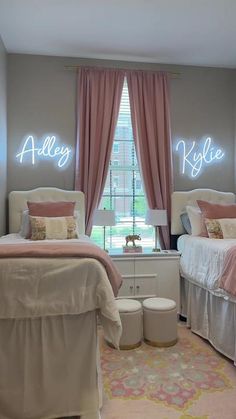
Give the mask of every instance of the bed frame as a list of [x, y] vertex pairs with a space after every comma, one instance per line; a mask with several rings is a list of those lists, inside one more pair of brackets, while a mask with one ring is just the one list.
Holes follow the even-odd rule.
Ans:
[[[233, 360], [236, 366], [236, 303], [219, 296], [214, 295], [209, 291], [193, 283], [182, 277], [180, 285], [181, 315], [187, 319], [187, 324], [193, 332], [208, 340], [217, 350], [229, 358]], [[189, 191], [177, 191], [172, 194], [172, 209], [171, 234], [179, 236], [184, 233], [180, 218], [180, 214], [184, 212], [186, 205], [197, 205], [196, 200], [199, 199], [216, 203], [225, 203], [229, 204], [235, 202], [235, 194], [228, 192], [222, 192], [210, 189], [197, 189]]]
[[[95, 310], [90, 312], [73, 316], [57, 316], [34, 319], [8, 319], [0, 320], [0, 334], [2, 339], [5, 335], [5, 341], [9, 341], [9, 329], [22, 328], [21, 342], [29, 348], [33, 347], [35, 351], [33, 355], [35, 365], [39, 364], [45, 350], [52, 354], [52, 363], [62, 364], [62, 371], [58, 371], [59, 377], [63, 372], [65, 361], [65, 353], [63, 348], [57, 348], [61, 350], [55, 351], [55, 335], [57, 338], [57, 342], [61, 343], [60, 336], [61, 330], [67, 331], [66, 335], [74, 349], [72, 354], [69, 355], [67, 368], [75, 374], [79, 373], [76, 364], [76, 357], [83, 353], [83, 348], [87, 348], [87, 357], [90, 361], [91, 366], [88, 364], [88, 375], [91, 370], [97, 377], [97, 400], [99, 400], [99, 407], [101, 407], [101, 389], [99, 359], [99, 353], [97, 337], [97, 315]], [[85, 229], [84, 214], [85, 214], [84, 195], [82, 192], [74, 191], [67, 191], [55, 188], [41, 187], [36, 189], [27, 191], [14, 191], [9, 194], [9, 233], [15, 233], [19, 232], [21, 224], [22, 211], [27, 209], [27, 201], [76, 201], [75, 208], [79, 213], [78, 220], [80, 233], [84, 233]], [[100, 419], [100, 413], [99, 409], [90, 413], [82, 414], [79, 419]], [[70, 393], [73, 393], [73, 378], [68, 386], [66, 385], [63, 391], [68, 392], [68, 402], [70, 405]], [[34, 335], [25, 335], [27, 328], [33, 327], [40, 332], [38, 334], [34, 331]], [[55, 408], [49, 418], [58, 417], [59, 412]], [[52, 333], [50, 339], [42, 335], [45, 329], [48, 337]], [[12, 364], [12, 373], [14, 379], [14, 370], [18, 371]], [[17, 351], [22, 352], [21, 344], [19, 343]], [[90, 346], [93, 358], [89, 358]], [[71, 412], [71, 416], [75, 416], [77, 412]], [[48, 393], [53, 386], [51, 381]], [[20, 381], [16, 375], [15, 382]], [[56, 397], [52, 390], [52, 398]], [[45, 346], [42, 349], [42, 339]], [[25, 417], [31, 417], [27, 412]], [[33, 397], [38, 397], [33, 392]], [[50, 399], [50, 393], [46, 396]], [[57, 393], [57, 399], [61, 396]], [[43, 406], [43, 399], [40, 404]], [[34, 344], [36, 340], [39, 344]]]

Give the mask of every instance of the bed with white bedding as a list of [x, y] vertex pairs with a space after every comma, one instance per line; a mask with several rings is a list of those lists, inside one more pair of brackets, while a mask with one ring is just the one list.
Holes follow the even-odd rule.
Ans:
[[235, 198], [234, 194], [215, 191], [207, 189], [197, 189], [189, 192], [174, 192], [172, 196], [172, 234], [179, 235], [177, 245], [178, 249], [181, 253], [180, 263], [181, 283], [181, 314], [187, 318], [187, 323], [191, 330], [210, 341], [214, 347], [226, 356], [233, 360], [236, 365], [236, 297], [230, 293], [221, 288], [221, 278], [224, 270], [226, 257], [229, 250], [236, 246], [236, 239], [215, 239], [184, 234], [184, 230], [179, 216], [184, 212], [187, 205], [192, 205], [197, 206], [196, 200], [199, 199], [216, 203], [225, 203], [229, 204], [235, 202]]
[[[70, 257], [70, 253], [63, 254], [64, 249], [78, 246], [82, 249], [89, 246], [89, 238], [84, 235], [84, 198], [81, 192], [64, 191], [53, 188], [39, 188], [33, 191], [11, 192], [9, 199], [9, 212], [10, 234], [0, 238], [0, 249], [7, 249], [6, 257], [0, 257], [0, 419], [44, 419], [75, 416], [79, 416], [83, 419], [97, 419], [102, 402], [101, 397], [101, 384], [99, 354], [97, 338], [97, 314], [99, 314], [107, 339], [117, 346], [121, 332], [121, 325], [107, 268], [103, 263], [94, 256]], [[22, 212], [26, 209], [28, 201], [76, 201], [76, 209], [78, 216], [79, 238], [67, 240], [43, 240], [43, 248], [47, 252], [53, 247], [62, 252], [61, 257], [53, 257], [43, 253], [38, 257], [25, 255], [13, 257], [8, 253], [14, 248], [35, 250], [39, 245], [22, 237], [18, 234], [21, 224]]]

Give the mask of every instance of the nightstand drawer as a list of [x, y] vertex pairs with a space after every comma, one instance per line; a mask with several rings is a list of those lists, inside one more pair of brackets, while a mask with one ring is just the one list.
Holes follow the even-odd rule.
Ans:
[[118, 259], [120, 260], [113, 259], [113, 262], [116, 266], [118, 270], [121, 274], [122, 275], [133, 275], [134, 278], [134, 264], [133, 260], [124, 260]]

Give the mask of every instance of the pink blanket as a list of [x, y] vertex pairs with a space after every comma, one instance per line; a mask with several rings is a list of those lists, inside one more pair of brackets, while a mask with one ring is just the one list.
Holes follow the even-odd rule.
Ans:
[[227, 252], [224, 263], [224, 266], [221, 278], [219, 287], [223, 289], [229, 293], [235, 296], [236, 296], [236, 246], [232, 246]]
[[120, 287], [122, 283], [122, 278], [109, 255], [104, 251], [95, 245], [88, 243], [82, 243], [78, 242], [58, 244], [54, 243], [49, 243], [27, 242], [29, 243], [17, 244], [0, 244], [0, 258], [16, 258], [20, 257], [29, 258], [58, 258], [68, 257], [87, 258], [92, 258], [98, 260], [105, 268], [110, 282], [115, 296], [117, 296]]

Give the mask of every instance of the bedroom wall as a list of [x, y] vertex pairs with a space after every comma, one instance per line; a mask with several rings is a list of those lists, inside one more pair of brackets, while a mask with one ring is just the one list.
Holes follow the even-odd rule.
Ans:
[[4, 45], [0, 36], [0, 235], [4, 234], [6, 230], [6, 204], [7, 182], [7, 92], [7, 70], [6, 72], [7, 60], [6, 53]]
[[47, 133], [55, 133], [61, 141], [74, 148], [75, 144], [76, 120], [75, 110], [76, 92], [76, 75], [74, 70], [70, 71], [65, 70], [64, 66], [78, 64], [130, 68], [161, 69], [180, 73], [176, 78], [171, 78], [171, 119], [173, 148], [179, 138], [194, 140], [198, 143], [203, 137], [210, 136], [216, 145], [224, 150], [225, 155], [224, 160], [207, 167], [202, 175], [194, 179], [180, 175], [180, 162], [178, 154], [173, 151], [174, 177], [174, 190], [187, 190], [198, 187], [208, 187], [228, 191], [234, 191], [234, 82], [235, 74], [234, 70], [181, 66], [168, 66], [152, 64], [115, 61], [80, 59], [71, 58], [10, 54], [8, 58], [8, 73], [9, 83], [8, 96], [9, 104], [8, 127], [8, 190], [30, 189], [39, 186], [54, 186], [72, 190], [74, 182], [74, 156], [68, 169], [60, 171], [49, 161], [40, 161], [38, 165], [32, 166], [22, 166], [15, 159], [23, 138], [30, 133], [39, 139]]

